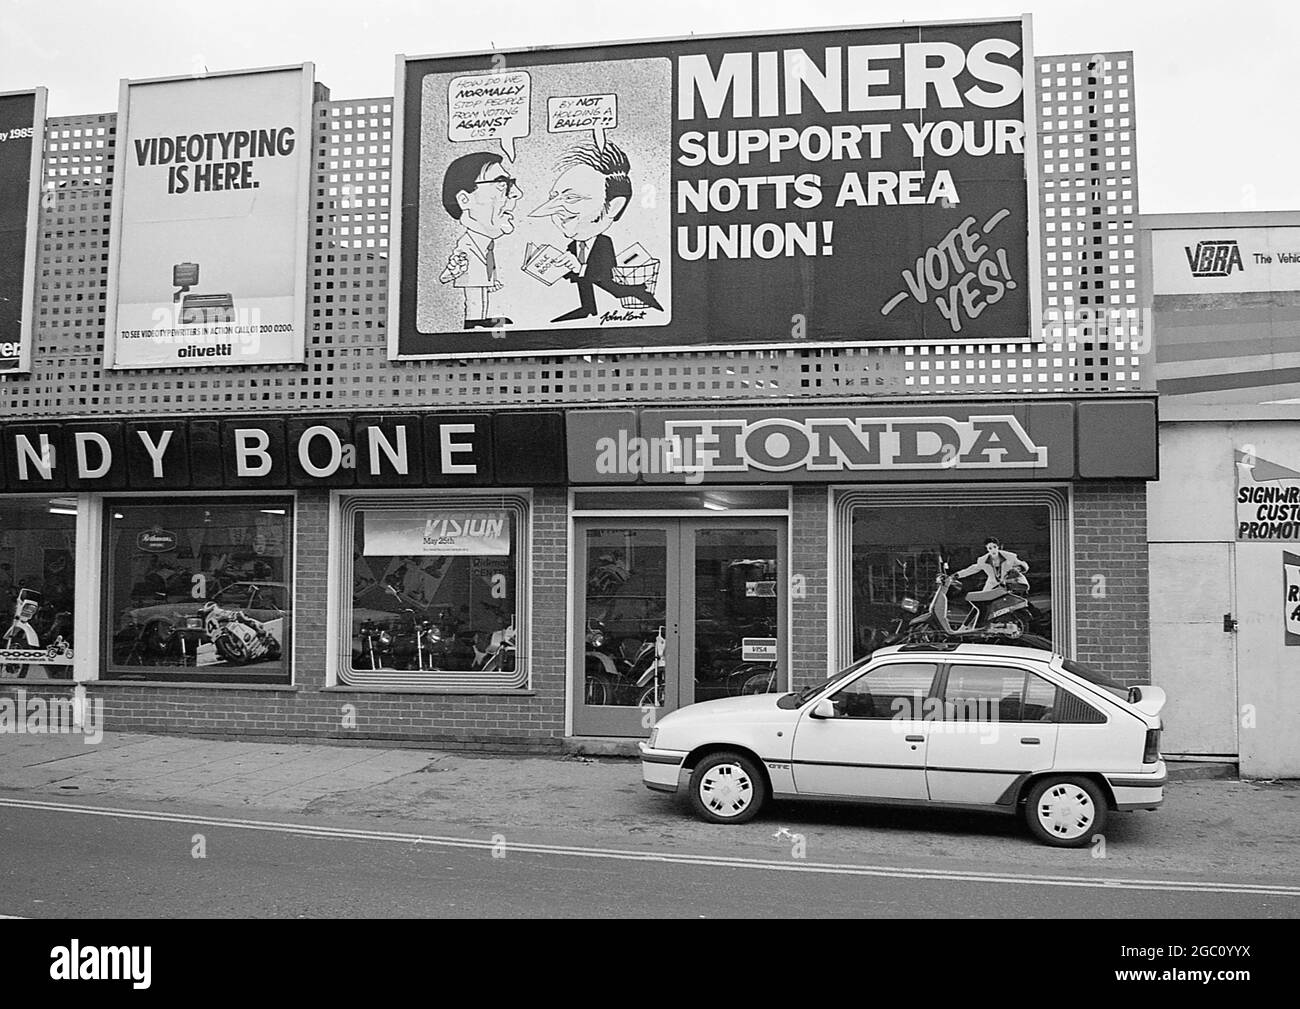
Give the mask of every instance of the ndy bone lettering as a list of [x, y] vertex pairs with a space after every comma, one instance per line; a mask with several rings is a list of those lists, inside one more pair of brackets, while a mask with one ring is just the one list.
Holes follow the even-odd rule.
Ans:
[[1047, 466], [1047, 447], [1036, 445], [1014, 415], [974, 415], [965, 421], [947, 417], [876, 418], [791, 418], [683, 420], [665, 422], [666, 441], [682, 444], [683, 471], [713, 473], [758, 470], [771, 472], [893, 469], [998, 468], [1042, 468]]

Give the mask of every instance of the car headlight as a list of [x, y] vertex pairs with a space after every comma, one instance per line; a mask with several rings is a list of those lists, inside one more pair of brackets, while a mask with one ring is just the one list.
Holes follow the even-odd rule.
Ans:
[[655, 748], [659, 732], [659, 726], [654, 726], [651, 731], [647, 741], [647, 746], [650, 748]]

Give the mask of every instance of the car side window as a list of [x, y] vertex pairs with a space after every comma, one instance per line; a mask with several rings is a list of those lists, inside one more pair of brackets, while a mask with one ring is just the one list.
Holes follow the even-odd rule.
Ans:
[[922, 719], [924, 702], [930, 695], [937, 668], [936, 663], [888, 663], [875, 668], [854, 679], [831, 696], [837, 718], [889, 720], [895, 718]]
[[1057, 687], [1036, 674], [1029, 673], [1026, 681], [1022, 714], [1022, 721], [1054, 721], [1057, 697]]
[[943, 700], [944, 718], [951, 721], [992, 721], [1013, 722], [1051, 720], [1055, 701], [1055, 686], [1022, 668], [997, 665], [972, 665], [954, 664], [949, 669]]

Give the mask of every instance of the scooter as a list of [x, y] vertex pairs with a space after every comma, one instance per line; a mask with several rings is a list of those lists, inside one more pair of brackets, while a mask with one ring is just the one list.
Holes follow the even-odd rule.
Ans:
[[[947, 562], [943, 560], [928, 609], [913, 618], [892, 643], [949, 640], [977, 640], [1020, 639], [1025, 637], [1028, 627], [1028, 584], [1019, 571], [1013, 572], [1002, 584], [992, 589], [965, 593], [963, 598], [950, 603], [949, 591], [961, 587], [957, 577], [949, 573]], [[902, 607], [911, 613], [919, 610], [919, 601], [908, 598], [903, 600]]]

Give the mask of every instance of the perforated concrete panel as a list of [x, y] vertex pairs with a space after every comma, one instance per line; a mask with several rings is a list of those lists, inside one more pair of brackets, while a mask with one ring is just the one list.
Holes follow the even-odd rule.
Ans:
[[115, 114], [50, 118], [47, 125], [45, 188], [40, 220], [36, 333], [31, 374], [0, 379], [0, 407], [5, 417], [117, 415], [479, 407], [713, 400], [746, 401], [1129, 391], [1151, 389], [1145, 359], [1117, 340], [1089, 341], [1061, 332], [1059, 340], [1023, 346], [968, 346], [574, 356], [466, 361], [388, 362], [386, 353], [387, 263], [393, 100], [378, 99], [316, 103], [307, 357], [304, 365], [110, 372], [102, 368], [106, 308], [108, 233], [114, 174]]

